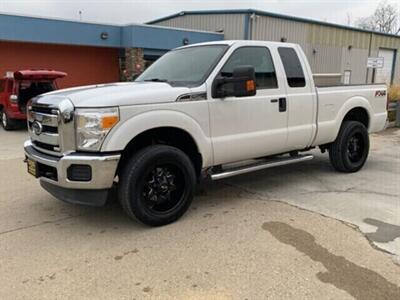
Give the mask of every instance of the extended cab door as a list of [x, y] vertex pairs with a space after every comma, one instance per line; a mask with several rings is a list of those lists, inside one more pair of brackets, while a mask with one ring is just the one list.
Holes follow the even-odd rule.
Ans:
[[[245, 97], [228, 97], [220, 99], [214, 98], [209, 101], [211, 135], [214, 152], [214, 164], [221, 164], [259, 157], [280, 152], [286, 147], [287, 133], [287, 111], [280, 108], [280, 103], [286, 98], [284, 78], [277, 74], [282, 74], [282, 70], [274, 64], [275, 59], [279, 59], [276, 49], [270, 49], [263, 45], [258, 46], [240, 46], [230, 50], [227, 58], [221, 62], [214, 77], [220, 76], [231, 77], [234, 67], [245, 65], [251, 65], [255, 67], [257, 92], [255, 96]], [[207, 84], [212, 85], [212, 81]]]
[[310, 146], [316, 131], [316, 119], [317, 101], [314, 84], [311, 75], [311, 71], [305, 56], [302, 51], [298, 48], [279, 46], [278, 51], [284, 70], [286, 77], [285, 83], [287, 98], [288, 124], [288, 145], [289, 150], [300, 150]]

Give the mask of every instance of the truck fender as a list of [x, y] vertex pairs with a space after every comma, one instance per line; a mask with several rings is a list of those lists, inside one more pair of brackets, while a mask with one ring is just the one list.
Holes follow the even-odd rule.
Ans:
[[335, 118], [334, 137], [336, 138], [339, 132], [339, 131], [344, 119], [348, 112], [355, 108], [363, 108], [367, 112], [369, 120], [371, 120], [371, 116], [373, 110], [368, 100], [363, 97], [359, 96], [356, 96], [349, 98], [341, 107], [337, 114], [337, 117]]
[[212, 166], [213, 156], [211, 138], [207, 136], [204, 131], [196, 120], [181, 112], [169, 110], [158, 110], [156, 111], [148, 111], [132, 116], [124, 122], [120, 123], [115, 127], [111, 131], [106, 138], [102, 146], [102, 151], [122, 151], [128, 144], [132, 140], [137, 136], [142, 133], [149, 130], [164, 127], [171, 127], [183, 130], [189, 134], [194, 140], [201, 155], [202, 155], [203, 167]]

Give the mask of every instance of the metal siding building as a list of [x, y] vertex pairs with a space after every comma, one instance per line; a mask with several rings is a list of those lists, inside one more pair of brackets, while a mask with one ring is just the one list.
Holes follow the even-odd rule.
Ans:
[[[225, 39], [245, 39], [294, 42], [301, 45], [309, 60], [313, 73], [339, 73], [343, 75], [346, 70], [350, 75], [350, 83], [359, 83], [384, 81], [388, 83], [395, 83], [400, 84], [400, 43], [400, 36], [385, 34], [334, 24], [254, 10], [243, 10], [193, 11], [183, 12], [150, 22], [150, 24], [190, 29], [224, 32]], [[367, 69], [367, 57], [377, 57], [386, 56], [386, 69], [378, 70]]]
[[173, 27], [187, 29], [194, 29], [212, 31], [223, 31], [225, 39], [236, 39], [243, 38], [244, 34], [245, 26], [245, 14], [195, 14], [191, 15], [183, 14], [173, 18], [163, 20], [163, 21], [150, 23], [168, 27]]

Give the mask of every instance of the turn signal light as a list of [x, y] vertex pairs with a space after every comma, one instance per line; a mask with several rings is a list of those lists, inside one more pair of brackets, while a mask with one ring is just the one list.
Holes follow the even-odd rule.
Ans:
[[105, 129], [109, 129], [113, 127], [119, 120], [118, 116], [104, 116], [102, 119], [102, 128]]
[[247, 80], [246, 83], [246, 90], [249, 91], [254, 91], [255, 89], [255, 84], [254, 80]]

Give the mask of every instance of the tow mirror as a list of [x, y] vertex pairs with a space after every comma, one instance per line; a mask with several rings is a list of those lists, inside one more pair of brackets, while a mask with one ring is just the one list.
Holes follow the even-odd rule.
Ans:
[[238, 97], [254, 96], [256, 94], [255, 71], [253, 66], [239, 66], [234, 69], [232, 73], [232, 77], [225, 77], [221, 76], [216, 78], [213, 83], [212, 90], [212, 94], [213, 98], [222, 98], [231, 96]]
[[9, 98], [10, 102], [16, 103], [18, 100], [18, 96], [14, 94], [11, 94]]

